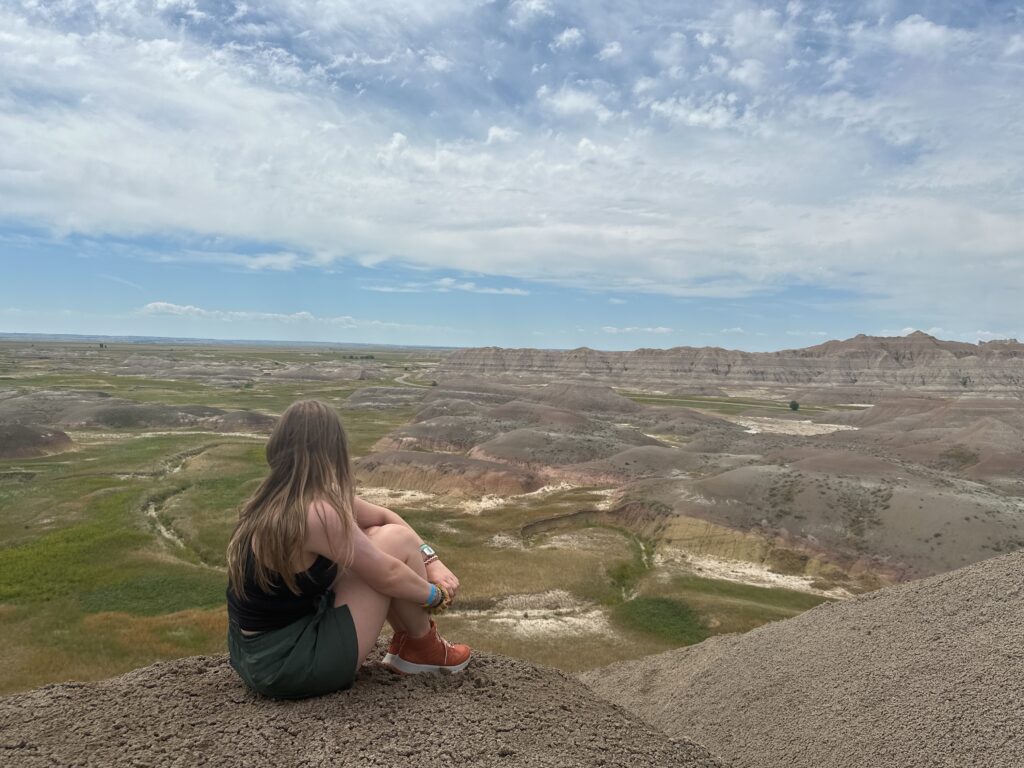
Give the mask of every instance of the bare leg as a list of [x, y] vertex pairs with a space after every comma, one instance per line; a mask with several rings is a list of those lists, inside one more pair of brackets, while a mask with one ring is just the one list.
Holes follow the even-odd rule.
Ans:
[[[395, 632], [408, 632], [407, 628], [392, 605], [389, 609], [387, 615], [387, 621]], [[362, 530], [372, 539], [380, 531], [382, 526], [376, 525], [367, 527]]]
[[[407, 527], [397, 524], [387, 524], [366, 532], [371, 540], [379, 549], [401, 560], [426, 580], [426, 571], [416, 535]], [[389, 621], [394, 629], [408, 632], [413, 637], [420, 637], [429, 631], [429, 619], [423, 608], [418, 604], [401, 600], [392, 600], [388, 614]]]
[[[397, 631], [400, 627], [414, 637], [421, 637], [429, 631], [429, 618], [424, 609], [416, 603], [394, 599], [379, 592], [352, 572], [341, 573], [333, 586], [335, 593], [335, 606], [348, 605], [356, 628], [359, 650], [358, 667], [373, 649], [386, 617]], [[426, 573], [415, 535], [406, 527], [395, 523], [368, 529], [367, 533], [378, 548], [403, 561], [426, 579]]]
[[377, 591], [364, 581], [351, 572], [342, 574], [334, 583], [335, 599], [335, 606], [347, 605], [352, 616], [356, 630], [358, 645], [358, 659], [356, 665], [356, 672], [374, 647], [391, 603], [391, 598]]

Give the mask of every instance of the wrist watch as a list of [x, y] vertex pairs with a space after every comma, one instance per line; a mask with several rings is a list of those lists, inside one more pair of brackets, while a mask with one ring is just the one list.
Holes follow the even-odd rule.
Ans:
[[423, 543], [419, 547], [424, 559], [424, 564], [428, 564], [439, 559], [434, 549], [429, 544]]

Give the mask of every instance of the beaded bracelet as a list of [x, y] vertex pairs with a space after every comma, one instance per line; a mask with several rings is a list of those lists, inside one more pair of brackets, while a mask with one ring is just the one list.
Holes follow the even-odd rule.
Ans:
[[430, 583], [430, 591], [428, 601], [421, 606], [425, 608], [430, 608], [434, 606], [436, 599], [437, 601], [438, 591], [437, 587], [434, 583]]

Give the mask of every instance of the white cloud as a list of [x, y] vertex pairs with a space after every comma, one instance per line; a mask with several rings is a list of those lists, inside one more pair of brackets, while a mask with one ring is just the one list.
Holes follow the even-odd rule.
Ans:
[[1024, 52], [1024, 34], [1013, 34], [1010, 38], [1004, 50], [1003, 55], [1006, 56], [1013, 56], [1022, 52]]
[[560, 34], [555, 37], [550, 46], [553, 51], [566, 51], [578, 48], [584, 42], [584, 35], [581, 30], [575, 27], [570, 27], [563, 30]]
[[753, 59], [746, 59], [729, 71], [729, 78], [750, 88], [758, 88], [764, 79], [765, 67], [760, 61]]
[[724, 41], [725, 45], [738, 55], [760, 58], [784, 54], [791, 48], [793, 37], [793, 31], [791, 27], [783, 23], [779, 13], [773, 9], [761, 9], [759, 10], [743, 10], [734, 14], [729, 21], [729, 32]]
[[598, 59], [605, 61], [615, 58], [621, 55], [623, 51], [622, 45], [617, 41], [612, 41], [605, 45], [598, 54]]
[[442, 54], [434, 52], [424, 56], [424, 60], [429, 67], [435, 71], [440, 72], [448, 72], [454, 67], [454, 63], [448, 58]]
[[1020, 331], [990, 331], [986, 330], [964, 331], [956, 331], [937, 326], [933, 326], [925, 329], [910, 326], [897, 330], [881, 330], [878, 335], [887, 336], [906, 336], [916, 332], [922, 332], [939, 339], [972, 343], [978, 343], [994, 341], [1001, 341], [1024, 338], [1024, 334]]
[[395, 329], [426, 328], [431, 326], [419, 326], [385, 321], [360, 319], [348, 315], [330, 316], [318, 316], [305, 310], [292, 313], [275, 313], [271, 312], [207, 309], [192, 305], [185, 305], [159, 301], [149, 303], [138, 309], [136, 314], [150, 316], [170, 316], [236, 323], [243, 322], [265, 322], [290, 325], [301, 324], [312, 324], [343, 328], [362, 328]]
[[717, 36], [705, 30], [698, 33], [695, 39], [703, 48], [710, 48], [718, 42]]
[[620, 305], [628, 302], [624, 299], [614, 297], [612, 297], [608, 300], [610, 304]]
[[635, 333], [658, 334], [664, 334], [671, 333], [673, 329], [668, 327], [661, 326], [651, 327], [646, 327], [634, 326], [628, 327], [602, 326], [601, 330], [606, 333], [611, 334], [630, 334]]
[[655, 89], [660, 82], [655, 78], [643, 76], [636, 81], [633, 87], [633, 92], [636, 94], [643, 94]]
[[381, 285], [365, 286], [364, 290], [386, 293], [399, 293], [446, 292], [456, 291], [472, 293], [498, 295], [523, 296], [530, 295], [530, 291], [518, 288], [482, 286], [472, 281], [460, 280], [445, 277], [433, 281], [421, 282], [406, 282], [399, 285]]
[[539, 18], [553, 15], [553, 12], [547, 0], [514, 0], [509, 6], [510, 14], [509, 23], [515, 27], [526, 27]]
[[292, 313], [275, 313], [248, 311], [233, 311], [204, 309], [193, 305], [183, 305], [167, 302], [149, 302], [138, 310], [141, 314], [152, 315], [169, 315], [229, 321], [244, 320], [266, 320], [276, 322], [286, 322], [290, 323], [311, 321], [328, 322], [354, 327], [355, 319], [349, 316], [342, 316], [331, 318], [317, 318], [309, 312], [303, 311]]
[[736, 112], [736, 103], [729, 94], [719, 93], [700, 104], [689, 99], [683, 100], [677, 97], [653, 102], [650, 106], [652, 113], [665, 117], [677, 123], [692, 127], [719, 129], [731, 127], [737, 124], [739, 117]]
[[919, 56], [940, 56], [945, 54], [953, 47], [970, 39], [972, 35], [967, 31], [954, 29], [932, 22], [918, 14], [914, 14], [898, 22], [892, 29], [891, 38], [893, 47], [903, 53]]
[[198, 263], [221, 264], [240, 267], [254, 271], [290, 271], [304, 264], [315, 263], [316, 259], [304, 258], [295, 253], [286, 251], [273, 253], [240, 253], [227, 251], [183, 249], [165, 253], [145, 254], [153, 260], [166, 263], [187, 262]]
[[538, 99], [550, 110], [560, 115], [570, 116], [575, 115], [592, 115], [600, 122], [606, 122], [613, 116], [612, 112], [606, 107], [595, 93], [567, 86], [565, 86], [554, 92], [546, 86], [542, 86], [537, 92]]
[[493, 125], [489, 127], [486, 142], [487, 145], [513, 142], [520, 136], [519, 132], [511, 128]]
[[[586, 29], [623, 63], [606, 67], [585, 46], [553, 54], [545, 43], [575, 22], [544, 1], [512, 2], [496, 36], [493, 19], [464, 5], [405, 0], [360, 13], [353, 5], [269, 0], [260, 12], [215, 14], [216, 4], [203, 4], [203, 26], [145, 3], [69, 3], [0, 5], [0, 207], [7, 222], [54, 237], [175, 244], [146, 250], [139, 258], [213, 263], [261, 271], [335, 268], [348, 262], [490, 276], [621, 293], [742, 298], [791, 287], [838, 289], [873, 317], [918, 315], [947, 328], [1013, 328], [1024, 281], [1024, 202], [1008, 194], [1024, 172], [1024, 115], [1018, 98], [1021, 32], [1010, 24], [981, 24], [968, 33], [915, 16], [893, 22], [855, 5], [831, 15], [817, 9], [737, 12], [737, 6], [603, 6]], [[935, 61], [912, 67], [901, 56], [962, 52], [936, 75]], [[441, 78], [424, 58], [435, 54], [455, 63]]]
[[141, 285], [123, 278], [116, 276], [104, 274], [97, 274], [97, 277], [122, 284], [139, 290], [145, 290]]

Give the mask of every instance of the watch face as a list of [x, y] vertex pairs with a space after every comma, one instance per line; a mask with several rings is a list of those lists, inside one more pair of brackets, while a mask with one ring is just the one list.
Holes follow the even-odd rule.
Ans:
[[423, 544], [420, 548], [424, 556], [428, 557], [436, 554], [435, 550], [431, 546], [427, 544]]

